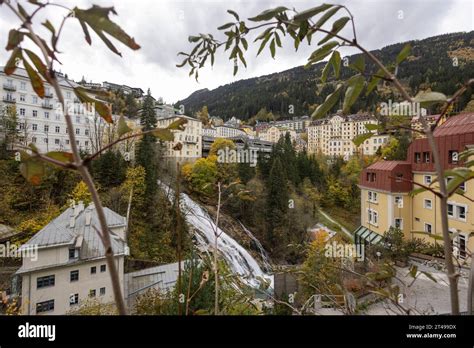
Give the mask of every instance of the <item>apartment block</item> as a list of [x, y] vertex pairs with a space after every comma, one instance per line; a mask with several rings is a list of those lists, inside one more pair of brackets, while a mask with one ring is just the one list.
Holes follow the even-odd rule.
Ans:
[[[432, 152], [426, 138], [414, 139], [408, 148], [407, 161], [379, 161], [364, 169], [361, 175], [359, 185], [361, 189], [361, 226], [356, 232], [356, 239], [363, 240], [370, 242], [380, 236], [392, 226], [401, 228], [406, 239], [420, 238], [432, 243], [438, 240], [442, 233], [440, 210], [440, 200], [433, 192], [427, 191], [412, 196], [408, 193], [420, 187], [417, 183], [439, 190]], [[453, 169], [464, 165], [459, 156], [461, 152], [474, 147], [474, 113], [467, 113], [450, 117], [434, 130], [434, 134], [443, 170]], [[474, 183], [470, 180], [459, 187], [460, 193], [456, 192], [449, 197], [448, 206], [449, 231], [453, 237], [453, 242], [454, 249], [460, 259], [466, 259], [470, 251], [474, 250], [474, 204], [471, 199], [474, 195]], [[446, 177], [446, 182], [451, 181], [453, 177]]]
[[292, 142], [295, 142], [297, 135], [295, 130], [273, 126], [270, 127], [265, 129], [259, 132], [258, 133], [258, 137], [262, 140], [274, 143], [277, 143], [281, 137], [284, 137], [289, 132]]
[[[7, 76], [2, 67], [0, 73], [1, 98], [0, 103], [3, 108], [16, 108], [19, 124], [19, 143], [25, 146], [31, 143], [35, 144], [40, 152], [57, 151], [70, 151], [70, 146], [68, 132], [62, 108], [51, 86], [45, 82], [45, 97], [42, 99], [37, 96], [32, 87], [25, 69], [17, 68], [14, 74]], [[92, 123], [95, 115], [84, 107], [75, 96], [73, 89], [77, 84], [67, 79], [64, 75], [57, 73], [68, 111], [72, 118], [77, 145], [82, 151], [91, 152], [94, 127]]]
[[[360, 150], [352, 141], [356, 136], [369, 132], [365, 125], [372, 124], [377, 124], [377, 120], [372, 116], [366, 114], [344, 115], [339, 113], [329, 117], [314, 121], [311, 124], [307, 129], [308, 137], [308, 153], [321, 153], [328, 156], [342, 156], [346, 157], [351, 156]], [[375, 153], [373, 146], [366, 145], [367, 150], [365, 151], [367, 155]], [[382, 136], [387, 138], [389, 136]], [[364, 147], [361, 149], [364, 151]]]
[[[78, 308], [82, 302], [88, 299], [95, 299], [103, 303], [112, 303], [114, 299], [110, 275], [105, 256], [105, 250], [97, 232], [94, 227], [99, 225], [96, 208], [92, 204], [87, 207], [80, 203], [69, 208], [32, 237], [28, 242], [21, 246], [20, 250], [37, 249], [37, 257], [24, 257], [22, 267], [16, 272], [16, 276], [20, 279], [21, 313], [27, 315], [65, 314]], [[111, 234], [111, 241], [121, 286], [123, 290], [124, 258], [129, 252], [125, 239], [126, 227], [126, 219], [109, 209], [104, 207], [108, 227]]]
[[[169, 117], [157, 119], [157, 128], [165, 128], [178, 119], [183, 118], [189, 121], [184, 125], [185, 129], [182, 131], [174, 130], [175, 136], [173, 141], [166, 142], [164, 145], [164, 157], [180, 159], [193, 159], [201, 157], [202, 151], [202, 122], [198, 119], [183, 115], [177, 115]], [[179, 142], [182, 145], [178, 145]]]

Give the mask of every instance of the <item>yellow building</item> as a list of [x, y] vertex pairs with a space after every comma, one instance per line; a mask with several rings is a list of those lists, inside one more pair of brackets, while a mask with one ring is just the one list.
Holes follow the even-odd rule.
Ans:
[[[178, 119], [183, 118], [187, 120], [187, 123], [183, 126], [186, 128], [182, 131], [173, 131], [175, 134], [174, 141], [166, 142], [163, 157], [175, 158], [180, 160], [185, 159], [191, 159], [200, 158], [202, 153], [202, 123], [200, 120], [184, 115], [176, 115], [174, 116], [158, 119], [157, 124], [158, 128], [165, 128]], [[179, 142], [182, 145], [178, 145]]]
[[270, 127], [265, 129], [266, 130], [261, 131], [258, 133], [258, 137], [262, 140], [277, 143], [281, 137], [284, 137], [288, 132], [290, 135], [290, 137], [293, 143], [296, 139], [296, 133], [294, 130], [290, 129], [282, 128], [274, 126]]
[[[407, 161], [379, 161], [364, 169], [361, 175], [359, 186], [361, 190], [361, 225], [355, 233], [356, 242], [368, 242], [379, 241], [381, 236], [392, 226], [401, 228], [406, 239], [420, 238], [431, 243], [439, 242], [442, 235], [440, 208], [440, 200], [433, 192], [427, 191], [411, 196], [410, 192], [421, 187], [417, 183], [438, 190], [433, 158], [427, 139], [421, 138], [413, 141], [408, 150]], [[448, 220], [455, 255], [461, 260], [466, 260], [474, 249], [474, 185], [472, 180], [460, 186], [461, 194], [455, 193], [448, 198]], [[434, 134], [440, 157], [440, 161], [445, 171], [464, 165], [459, 158], [459, 154], [467, 149], [474, 147], [474, 113], [467, 113], [449, 118], [435, 129]], [[452, 178], [448, 177], [444, 180], [448, 182]]]

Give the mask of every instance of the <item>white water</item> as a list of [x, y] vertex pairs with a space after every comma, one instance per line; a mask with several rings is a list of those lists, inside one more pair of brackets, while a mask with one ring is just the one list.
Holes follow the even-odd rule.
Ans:
[[[221, 228], [217, 227], [209, 214], [198, 204], [191, 199], [188, 195], [181, 193], [180, 202], [182, 211], [188, 224], [193, 228], [194, 235], [200, 248], [211, 252], [214, 248], [216, 234], [219, 236], [217, 240], [217, 249], [225, 260], [232, 271], [240, 276], [243, 281], [251, 287], [258, 288], [264, 279], [270, 282], [270, 286], [273, 287], [273, 276], [264, 273], [255, 259], [239, 244], [231, 237], [224, 232]], [[164, 183], [160, 183], [161, 187], [168, 193], [168, 197], [172, 200], [172, 189]], [[252, 239], [258, 243], [260, 250], [264, 252], [258, 240], [250, 234]], [[264, 258], [264, 262], [269, 263]]]

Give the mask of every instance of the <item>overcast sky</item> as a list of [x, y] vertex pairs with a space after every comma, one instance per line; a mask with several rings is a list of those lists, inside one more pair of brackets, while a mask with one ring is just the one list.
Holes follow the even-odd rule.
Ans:
[[[181, 59], [176, 55], [180, 50], [189, 52], [192, 47], [187, 40], [188, 35], [199, 33], [217, 33], [216, 27], [233, 19], [225, 10], [232, 9], [238, 12], [242, 18], [248, 18], [266, 9], [282, 5], [302, 10], [318, 5], [321, 1], [239, 1], [235, 0], [191, 1], [137, 0], [93, 1], [82, 0], [53, 1], [64, 4], [75, 4], [85, 9], [93, 3], [103, 6], [114, 6], [119, 16], [112, 17], [142, 46], [141, 50], [133, 51], [119, 44], [116, 45], [123, 54], [122, 58], [110, 52], [97, 36], [93, 34], [91, 47], [86, 43], [79, 24], [73, 20], [65, 27], [59, 47], [62, 52], [60, 59], [63, 65], [58, 67], [76, 81], [84, 76], [87, 81], [101, 82], [108, 81], [145, 89], [150, 88], [154, 97], [163, 97], [166, 102], [173, 102], [186, 97], [196, 90], [204, 88], [212, 89], [237, 80], [282, 71], [303, 64], [312, 50], [306, 45], [295, 54], [292, 44], [286, 41], [273, 61], [267, 51], [256, 58], [256, 48], [250, 48], [246, 55], [249, 68], [240, 70], [235, 78], [232, 74], [232, 62], [223, 53], [217, 54], [214, 68], [201, 70], [199, 83], [189, 77], [187, 69], [174, 67]], [[412, 39], [420, 39], [444, 33], [473, 30], [474, 8], [472, 0], [353, 0], [333, 2], [346, 4], [355, 16], [358, 41], [370, 49], [377, 49], [387, 45]], [[19, 24], [3, 4], [0, 8], [0, 46], [5, 47], [9, 29]], [[52, 8], [36, 18], [37, 25], [46, 17], [57, 25], [64, 14], [59, 8]], [[1, 65], [8, 59], [7, 51], [0, 49]], [[351, 35], [349, 26], [343, 30], [343, 34]], [[40, 32], [46, 34], [41, 27]]]

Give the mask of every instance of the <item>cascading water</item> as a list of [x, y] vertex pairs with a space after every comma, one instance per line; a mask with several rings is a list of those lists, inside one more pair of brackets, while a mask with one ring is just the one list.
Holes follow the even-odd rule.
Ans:
[[[181, 209], [188, 224], [193, 228], [197, 243], [199, 247], [205, 250], [213, 250], [215, 242], [215, 234], [219, 236], [217, 242], [217, 248], [233, 272], [239, 275], [244, 282], [250, 286], [256, 288], [260, 287], [263, 278], [270, 283], [270, 287], [273, 287], [273, 276], [263, 272], [256, 260], [239, 244], [231, 237], [224, 232], [221, 228], [217, 227], [208, 212], [195, 202], [186, 193], [181, 193], [180, 198]], [[167, 192], [170, 199], [173, 195], [173, 191], [169, 186], [164, 183], [160, 182], [161, 187]], [[246, 231], [257, 244], [261, 252], [265, 253], [257, 239], [242, 225]], [[267, 269], [271, 269], [266, 258], [263, 263]]]

